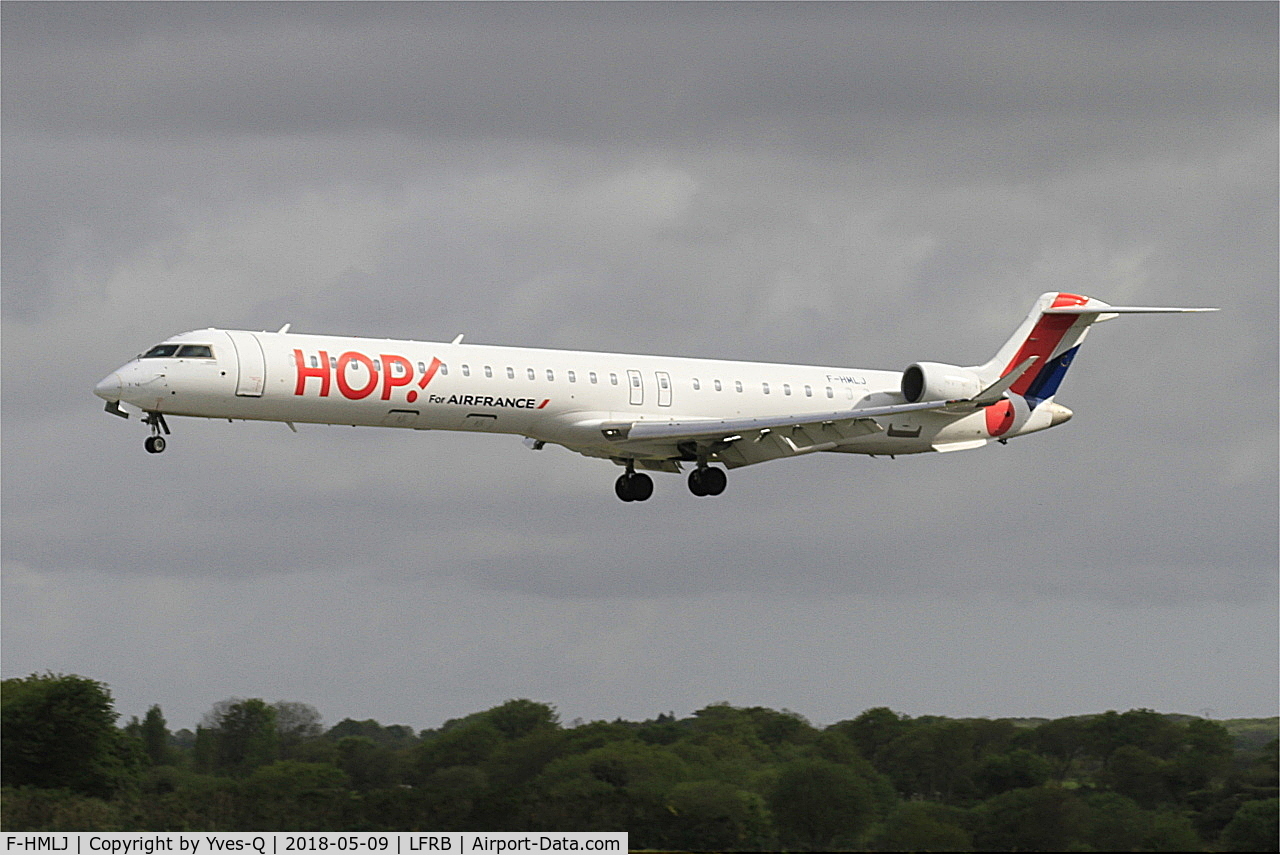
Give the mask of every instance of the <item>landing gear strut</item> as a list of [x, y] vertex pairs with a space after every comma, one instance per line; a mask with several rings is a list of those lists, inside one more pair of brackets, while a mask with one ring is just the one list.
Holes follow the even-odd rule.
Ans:
[[713, 496], [721, 494], [725, 489], [727, 482], [727, 476], [722, 469], [706, 466], [701, 466], [691, 471], [688, 480], [688, 485], [691, 492], [696, 496]]
[[615, 484], [615, 491], [619, 499], [625, 502], [644, 501], [650, 498], [653, 492], [653, 481], [647, 474], [634, 472], [634, 462], [628, 462], [626, 472], [618, 478]]
[[166, 441], [162, 433], [167, 436], [170, 432], [162, 412], [150, 412], [142, 421], [150, 426], [152, 435], [145, 440], [144, 447], [150, 453], [157, 454], [165, 451]]

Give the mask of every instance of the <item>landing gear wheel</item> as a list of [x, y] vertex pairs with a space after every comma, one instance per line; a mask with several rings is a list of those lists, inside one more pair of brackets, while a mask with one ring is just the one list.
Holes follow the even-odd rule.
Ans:
[[615, 483], [615, 491], [618, 497], [624, 502], [639, 501], [644, 501], [650, 498], [653, 492], [653, 482], [649, 476], [643, 473], [628, 472], [620, 476]]
[[624, 473], [623, 475], [619, 476], [615, 483], [615, 492], [619, 499], [625, 502], [629, 502], [634, 501], [634, 497], [630, 493], [630, 479], [632, 476]]
[[147, 438], [144, 442], [145, 449], [150, 453], [157, 454], [163, 452], [166, 446], [166, 441], [161, 435], [156, 435]]
[[689, 475], [688, 484], [691, 493], [696, 496], [713, 496], [721, 494], [725, 489], [727, 482], [727, 478], [723, 470], [711, 467], [704, 467], [693, 470]]

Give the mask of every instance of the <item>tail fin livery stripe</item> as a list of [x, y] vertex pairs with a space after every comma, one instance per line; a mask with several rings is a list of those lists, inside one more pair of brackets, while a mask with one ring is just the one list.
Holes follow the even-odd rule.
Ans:
[[[1054, 359], [1050, 359], [1080, 316], [1076, 314], [1042, 314], [1028, 336], [1003, 373], [1007, 372], [1030, 356], [1039, 357], [1037, 369], [1024, 374], [1010, 389], [1012, 393], [1038, 399], [1031, 402], [1033, 406], [1054, 393], [1064, 376], [1076, 347]], [[1058, 293], [1052, 303], [1052, 308], [1064, 308], [1085, 305], [1089, 298], [1067, 293]]]
[[1046, 365], [1039, 371], [1037, 376], [1027, 389], [1024, 395], [1032, 409], [1039, 405], [1043, 401], [1054, 396], [1071, 363], [1079, 349], [1079, 345], [1071, 348]]

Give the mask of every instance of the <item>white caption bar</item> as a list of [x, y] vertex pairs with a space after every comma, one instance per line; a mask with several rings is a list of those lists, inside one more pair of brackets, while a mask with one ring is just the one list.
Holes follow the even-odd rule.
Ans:
[[69, 855], [156, 855], [160, 853], [184, 853], [194, 855], [272, 855], [355, 853], [359, 855], [452, 855], [573, 852], [590, 853], [627, 853], [629, 840], [627, 832], [574, 832], [558, 833], [524, 832], [373, 833], [297, 832], [152, 833], [148, 832], [60, 833], [20, 832], [3, 834], [4, 853], [65, 853]]

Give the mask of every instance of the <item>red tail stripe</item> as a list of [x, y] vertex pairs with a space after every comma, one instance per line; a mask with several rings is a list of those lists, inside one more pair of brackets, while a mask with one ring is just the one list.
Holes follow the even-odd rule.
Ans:
[[[1034, 369], [1026, 372], [1013, 385], [1010, 390], [1014, 394], [1023, 395], [1034, 381], [1066, 334], [1079, 317], [1074, 315], [1042, 315], [1021, 347], [1001, 374], [1006, 374], [1030, 356], [1038, 357], [1037, 364]], [[1052, 303], [1053, 308], [1083, 305], [1088, 302], [1089, 298], [1067, 293], [1059, 293]]]

